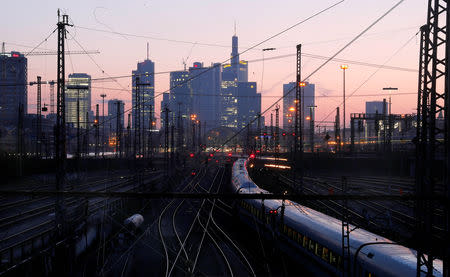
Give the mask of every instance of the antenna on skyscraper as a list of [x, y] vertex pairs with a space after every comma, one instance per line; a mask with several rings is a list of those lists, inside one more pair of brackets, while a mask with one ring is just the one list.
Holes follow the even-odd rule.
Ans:
[[236, 19], [234, 22], [234, 36], [236, 36]]
[[147, 60], [149, 60], [149, 44], [147, 41]]

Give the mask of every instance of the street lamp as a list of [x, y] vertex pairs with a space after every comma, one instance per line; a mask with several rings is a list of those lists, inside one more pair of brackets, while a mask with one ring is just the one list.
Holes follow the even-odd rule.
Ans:
[[343, 129], [342, 140], [344, 143], [345, 146], [345, 141], [346, 137], [345, 132], [346, 120], [346, 116], [345, 99], [346, 101], [345, 92], [345, 72], [347, 68], [348, 70], [348, 65], [344, 64], [339, 67], [343, 70]]

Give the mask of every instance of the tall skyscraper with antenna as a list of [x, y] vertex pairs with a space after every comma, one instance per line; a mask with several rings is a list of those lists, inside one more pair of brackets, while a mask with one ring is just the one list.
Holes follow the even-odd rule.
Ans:
[[141, 108], [140, 109], [140, 116], [141, 122], [140, 126], [149, 126], [150, 115], [154, 113], [155, 107], [154, 103], [155, 85], [155, 80], [154, 76], [155, 70], [155, 66], [154, 62], [149, 59], [149, 46], [147, 42], [147, 53], [146, 60], [137, 64], [137, 69], [132, 71], [132, 119], [135, 123], [137, 113], [136, 98], [136, 77], [139, 77], [139, 91]]

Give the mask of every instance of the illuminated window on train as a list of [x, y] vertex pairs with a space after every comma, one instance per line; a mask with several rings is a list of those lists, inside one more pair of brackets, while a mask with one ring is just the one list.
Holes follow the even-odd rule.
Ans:
[[337, 267], [337, 255], [331, 251], [330, 252], [330, 264], [336, 267]]
[[309, 240], [308, 237], [304, 236], [303, 239], [303, 247], [306, 248], [308, 244]]
[[299, 232], [297, 235], [297, 241], [300, 245], [302, 241], [302, 236]]
[[310, 252], [314, 251], [315, 247], [315, 244], [313, 240], [310, 240], [309, 243], [309, 248], [308, 246], [309, 251], [312, 251]]
[[316, 256], [321, 257], [322, 255], [322, 246], [318, 243], [316, 243], [315, 248], [315, 252]]
[[329, 250], [325, 247], [323, 247], [322, 252], [322, 259], [328, 262], [329, 262]]

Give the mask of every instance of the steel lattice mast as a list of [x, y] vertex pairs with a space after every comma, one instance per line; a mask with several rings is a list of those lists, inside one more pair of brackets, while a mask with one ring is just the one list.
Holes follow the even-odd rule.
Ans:
[[[430, 196], [436, 194], [441, 188], [446, 194], [448, 204], [449, 198], [449, 154], [448, 135], [449, 131], [448, 94], [450, 75], [447, 67], [450, 51], [448, 42], [447, 27], [450, 21], [448, 1], [440, 0], [428, 0], [427, 24], [421, 27], [421, 33], [418, 92], [416, 152], [416, 193], [421, 196]], [[433, 276], [433, 261], [438, 256], [443, 256], [444, 262], [444, 276], [448, 276], [449, 244], [448, 246], [449, 230], [448, 206], [443, 204], [445, 229], [444, 238], [436, 238], [433, 225], [436, 221], [435, 214], [437, 202], [420, 200], [416, 204], [418, 253], [417, 254], [417, 277], [423, 273], [427, 276]], [[437, 162], [443, 162], [443, 174], [439, 175], [436, 169]]]

